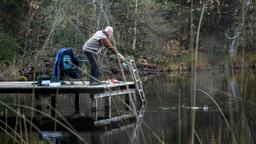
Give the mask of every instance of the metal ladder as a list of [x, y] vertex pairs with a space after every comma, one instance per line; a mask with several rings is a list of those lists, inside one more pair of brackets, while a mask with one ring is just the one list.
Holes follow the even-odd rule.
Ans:
[[128, 59], [128, 64], [130, 73], [131, 72], [133, 79], [135, 83], [136, 89], [139, 95], [141, 101], [144, 105], [146, 103], [146, 99], [143, 87], [142, 82], [140, 78], [138, 70], [134, 59], [133, 56], [129, 56]]

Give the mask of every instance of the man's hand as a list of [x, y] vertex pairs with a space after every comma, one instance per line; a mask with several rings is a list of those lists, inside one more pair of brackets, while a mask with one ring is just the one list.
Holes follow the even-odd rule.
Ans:
[[125, 59], [125, 58], [122, 54], [118, 53], [117, 54], [117, 55], [120, 59], [124, 61]]

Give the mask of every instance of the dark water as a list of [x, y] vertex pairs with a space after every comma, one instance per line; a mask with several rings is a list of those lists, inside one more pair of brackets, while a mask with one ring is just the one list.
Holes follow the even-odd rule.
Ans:
[[[211, 72], [202, 72], [197, 74], [196, 83], [196, 106], [191, 107], [194, 94], [194, 79], [192, 74], [179, 74], [175, 75], [167, 73], [147, 76], [144, 77], [144, 87], [148, 102], [145, 108], [144, 114], [141, 118], [142, 122], [133, 123], [104, 131], [105, 130], [83, 131], [79, 131], [78, 135], [82, 137], [88, 144], [114, 144], [137, 143], [154, 144], [158, 143], [175, 144], [190, 144], [192, 139], [191, 128], [194, 123], [194, 143], [199, 144], [255, 144], [254, 140], [256, 127], [255, 104], [255, 82], [254, 74], [248, 73], [243, 74], [239, 73], [232, 75], [227, 72], [213, 71]], [[67, 132], [59, 131], [60, 136], [53, 142], [57, 144], [74, 144], [82, 143], [77, 137]], [[60, 106], [56, 109], [65, 115], [67, 115], [74, 112], [72, 98], [68, 97], [62, 97], [58, 102], [64, 105]], [[32, 143], [50, 143], [43, 139], [40, 134], [34, 132], [32, 135]], [[191, 116], [195, 111], [195, 121], [193, 124]], [[81, 99], [80, 104], [86, 106], [85, 99]], [[1, 132], [1, 143], [4, 143], [4, 134]], [[221, 109], [220, 111], [212, 99], [214, 99]], [[86, 114], [86, 111], [82, 112]]]
[[[224, 120], [224, 118], [214, 102], [205, 94], [198, 90], [196, 93], [196, 107], [191, 107], [191, 101], [193, 94], [193, 81], [192, 76], [188, 74], [175, 76], [166, 75], [155, 77], [146, 83], [145, 88], [149, 90], [147, 94], [149, 103], [147, 106], [147, 111], [144, 119], [148, 124], [162, 139], [166, 143], [183, 143], [181, 144], [191, 143], [191, 128], [192, 124], [191, 119], [191, 112], [192, 110], [196, 111], [195, 126], [195, 143], [202, 143], [207, 144], [211, 143], [222, 144], [254, 144], [255, 128], [255, 117], [254, 113], [255, 103], [255, 80], [253, 74], [247, 74], [243, 76], [240, 74], [231, 75], [215, 71], [215, 72], [197, 73], [196, 89], [200, 89], [204, 91], [214, 99], [221, 109], [227, 121]], [[152, 137], [152, 133], [147, 132], [146, 135], [148, 141], [145, 143], [153, 143], [153, 140], [149, 138]], [[145, 127], [144, 131], [148, 131]], [[230, 125], [231, 131], [228, 126], [228, 125]]]

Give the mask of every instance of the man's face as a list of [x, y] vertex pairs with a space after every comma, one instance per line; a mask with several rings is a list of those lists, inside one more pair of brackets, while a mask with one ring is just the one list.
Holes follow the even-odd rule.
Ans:
[[113, 33], [112, 31], [107, 31], [108, 36], [110, 37], [114, 34]]

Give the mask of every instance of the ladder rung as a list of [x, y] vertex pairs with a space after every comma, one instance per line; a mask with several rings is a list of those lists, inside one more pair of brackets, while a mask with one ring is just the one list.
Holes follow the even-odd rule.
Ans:
[[139, 76], [134, 74], [133, 76], [135, 80], [139, 79]]
[[138, 73], [136, 72], [134, 72], [133, 75], [137, 77], [139, 77]]
[[133, 75], [135, 78], [136, 76], [138, 80], [139, 76], [139, 75], [134, 73]]
[[142, 81], [138, 78], [137, 80], [136, 78], [136, 82], [140, 85], [142, 85]]
[[141, 84], [139, 80], [137, 83], [138, 86], [142, 87], [142, 82]]

